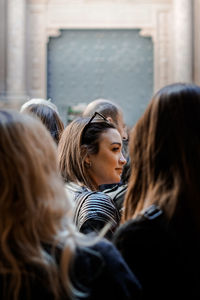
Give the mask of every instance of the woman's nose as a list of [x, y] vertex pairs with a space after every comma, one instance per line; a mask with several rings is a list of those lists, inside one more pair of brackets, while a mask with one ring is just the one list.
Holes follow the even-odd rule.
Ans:
[[122, 135], [122, 139], [126, 141], [128, 139], [128, 135], [126, 127], [125, 129], [124, 127]]
[[121, 164], [125, 165], [127, 161], [126, 160], [122, 153], [121, 154], [120, 159], [119, 160]]

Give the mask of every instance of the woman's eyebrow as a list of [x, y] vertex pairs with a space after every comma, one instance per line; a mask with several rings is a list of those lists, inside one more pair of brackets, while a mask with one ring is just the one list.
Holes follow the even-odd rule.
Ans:
[[111, 145], [116, 144], [120, 146], [123, 144], [119, 142], [112, 142]]

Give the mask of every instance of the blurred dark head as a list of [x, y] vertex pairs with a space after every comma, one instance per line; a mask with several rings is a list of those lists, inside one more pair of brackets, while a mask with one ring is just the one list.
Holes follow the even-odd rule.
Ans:
[[24, 104], [21, 108], [21, 112], [30, 114], [33, 116], [35, 116], [42, 121], [42, 122], [50, 133], [57, 145], [58, 143], [61, 135], [64, 129], [64, 125], [58, 113], [58, 111], [55, 105], [49, 101], [41, 99], [32, 99]]

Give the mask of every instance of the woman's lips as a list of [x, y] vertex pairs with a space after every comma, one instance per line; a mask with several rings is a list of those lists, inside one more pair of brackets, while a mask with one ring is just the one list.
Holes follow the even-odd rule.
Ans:
[[121, 173], [122, 173], [123, 169], [121, 168], [116, 168], [117, 171]]

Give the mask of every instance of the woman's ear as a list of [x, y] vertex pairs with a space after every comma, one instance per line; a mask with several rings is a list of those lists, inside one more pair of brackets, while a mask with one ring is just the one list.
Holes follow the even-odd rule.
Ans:
[[82, 145], [81, 148], [81, 156], [84, 161], [84, 163], [89, 164], [89, 166], [91, 162], [90, 161], [90, 155], [88, 154], [88, 150], [86, 145]]
[[111, 123], [114, 123], [112, 118], [110, 117], [105, 118]]
[[84, 162], [84, 164], [87, 169], [91, 168], [92, 164], [90, 157], [90, 156], [88, 153], [85, 157]]
[[90, 158], [88, 154], [85, 156], [85, 163], [87, 164], [91, 164]]

